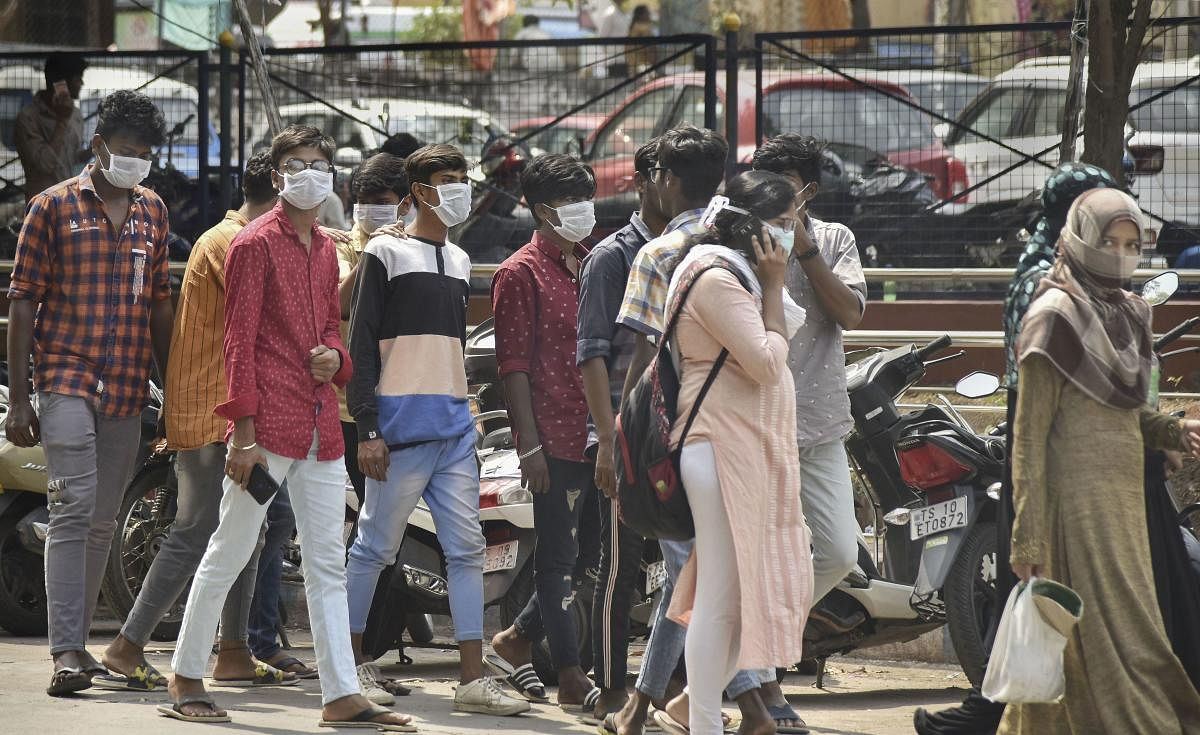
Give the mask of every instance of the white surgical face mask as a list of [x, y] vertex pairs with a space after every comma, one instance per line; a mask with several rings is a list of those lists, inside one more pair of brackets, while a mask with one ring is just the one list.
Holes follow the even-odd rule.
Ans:
[[109, 164], [107, 168], [100, 168], [101, 172], [111, 185], [119, 189], [131, 189], [145, 179], [151, 169], [151, 162], [140, 158], [114, 155], [109, 150], [107, 144], [102, 140], [106, 152], [109, 156]]
[[321, 172], [310, 168], [298, 173], [283, 173], [284, 187], [280, 192], [280, 196], [286, 201], [295, 207], [302, 210], [310, 210], [320, 206], [329, 196], [332, 192], [333, 184], [333, 172]]
[[452, 183], [438, 185], [434, 187], [427, 184], [423, 185], [437, 190], [439, 198], [439, 205], [429, 207], [446, 227], [453, 227], [465, 221], [469, 217], [472, 201], [472, 190], [470, 184], [464, 183]]
[[596, 225], [594, 202], [589, 201], [568, 204], [554, 209], [558, 217], [560, 225], [551, 225], [554, 230], [567, 241], [577, 243], [589, 236]]
[[399, 205], [360, 204], [356, 203], [353, 207], [353, 216], [355, 221], [365, 233], [373, 232], [380, 227], [397, 222]]
[[794, 240], [795, 234], [794, 229], [785, 231], [782, 227], [768, 223], [767, 227], [769, 232], [776, 242], [783, 250], [786, 256], [791, 254], [794, 244]]

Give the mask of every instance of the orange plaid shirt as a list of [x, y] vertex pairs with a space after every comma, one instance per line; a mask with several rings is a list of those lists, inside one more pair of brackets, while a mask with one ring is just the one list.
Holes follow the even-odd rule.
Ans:
[[223, 353], [225, 298], [224, 268], [227, 251], [234, 237], [249, 223], [241, 213], [231, 210], [226, 213], [225, 218], [198, 238], [190, 254], [183, 280], [171, 341], [171, 354], [166, 381], [165, 416], [168, 443], [172, 449], [186, 450], [224, 441], [228, 421], [214, 413], [215, 407], [226, 399], [226, 390]]
[[20, 233], [8, 295], [9, 300], [29, 300], [39, 305], [34, 325], [34, 381], [37, 391], [94, 399], [98, 414], [111, 417], [137, 416], [147, 403], [149, 377], [154, 362], [150, 328], [151, 303], [170, 298], [167, 207], [153, 191], [137, 185], [131, 192], [127, 221], [120, 232], [114, 231], [91, 179], [92, 165], [79, 174], [32, 198]]

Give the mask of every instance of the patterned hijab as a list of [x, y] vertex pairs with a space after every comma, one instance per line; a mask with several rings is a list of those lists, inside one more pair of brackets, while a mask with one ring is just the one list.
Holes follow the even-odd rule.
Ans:
[[1117, 255], [1100, 250], [1104, 231], [1114, 222], [1131, 221], [1142, 231], [1141, 213], [1134, 199], [1114, 188], [1088, 191], [1073, 202], [1060, 239], [1059, 254], [1052, 269], [1039, 285], [1033, 302], [1025, 317], [1017, 350], [1021, 363], [1031, 354], [1042, 354], [1075, 386], [1097, 402], [1119, 409], [1133, 409], [1144, 405], [1148, 393], [1151, 346], [1150, 306], [1138, 295], [1123, 290]]
[[1022, 321], [1035, 293], [1038, 284], [1051, 268], [1056, 258], [1058, 240], [1072, 202], [1083, 192], [1097, 188], [1119, 188], [1118, 183], [1103, 169], [1093, 165], [1076, 162], [1067, 162], [1059, 165], [1047, 179], [1043, 187], [1041, 198], [1043, 215], [1038, 221], [1023, 253], [1018, 262], [1003, 305], [1007, 382], [1012, 389], [1017, 387], [1017, 366], [1016, 347]]

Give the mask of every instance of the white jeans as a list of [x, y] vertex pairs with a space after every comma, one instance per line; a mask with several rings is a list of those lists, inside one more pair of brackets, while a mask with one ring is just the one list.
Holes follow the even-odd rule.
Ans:
[[858, 525], [854, 510], [854, 494], [845, 447], [839, 439], [816, 446], [800, 448], [801, 494], [804, 515], [812, 536], [814, 581], [813, 598], [814, 605], [839, 584], [854, 568], [858, 559]]
[[696, 530], [695, 545], [697, 576], [694, 606], [690, 624], [687, 629], [685, 652], [688, 679], [690, 732], [696, 735], [721, 735], [723, 728], [721, 710], [723, 690], [737, 671], [741, 634], [739, 577], [733, 537], [724, 504], [712, 446], [707, 441], [684, 445], [680, 462], [682, 478], [691, 508]]
[[[315, 439], [307, 460], [295, 460], [264, 451], [270, 476], [281, 485], [286, 480], [301, 544], [306, 595], [324, 704], [360, 692], [350, 639], [345, 579], [345, 547], [342, 539], [346, 474], [343, 460], [318, 461]], [[220, 616], [226, 595], [253, 552], [270, 502], [261, 505], [247, 492], [226, 477], [220, 507], [220, 520], [194, 577], [172, 663], [175, 674], [192, 679], [203, 679]]]

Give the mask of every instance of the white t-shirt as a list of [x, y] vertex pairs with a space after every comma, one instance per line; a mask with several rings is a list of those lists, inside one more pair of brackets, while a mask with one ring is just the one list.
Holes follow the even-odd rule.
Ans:
[[605, 8], [599, 11], [596, 18], [597, 36], [602, 38], [609, 37], [624, 37], [628, 36], [632, 16], [626, 13], [610, 0]]

